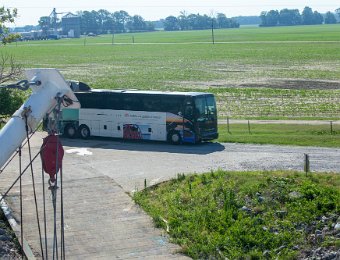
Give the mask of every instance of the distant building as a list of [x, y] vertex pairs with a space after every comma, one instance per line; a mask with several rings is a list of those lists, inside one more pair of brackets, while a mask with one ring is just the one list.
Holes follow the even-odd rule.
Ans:
[[63, 35], [65, 35], [70, 38], [79, 38], [81, 34], [80, 31], [80, 16], [75, 15], [71, 13], [67, 13], [66, 15], [62, 17], [61, 26], [62, 24], [62, 31]]

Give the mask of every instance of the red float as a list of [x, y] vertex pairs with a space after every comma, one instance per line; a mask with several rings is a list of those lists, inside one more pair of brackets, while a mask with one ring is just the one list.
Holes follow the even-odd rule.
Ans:
[[44, 137], [43, 143], [41, 149], [41, 153], [42, 165], [43, 169], [46, 173], [50, 175], [50, 180], [51, 182], [55, 182], [56, 178], [55, 177], [59, 170], [62, 166], [62, 162], [64, 154], [64, 150], [58, 136], [54, 135], [50, 135], [45, 138]]

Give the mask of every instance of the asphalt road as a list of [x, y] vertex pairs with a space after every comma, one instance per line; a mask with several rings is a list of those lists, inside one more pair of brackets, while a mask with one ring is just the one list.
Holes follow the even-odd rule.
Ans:
[[124, 141], [102, 138], [89, 140], [64, 139], [66, 164], [75, 165], [80, 165], [77, 168], [73, 167], [74, 175], [81, 176], [105, 175], [110, 177], [121, 186], [127, 192], [143, 188], [145, 179], [148, 186], [177, 176], [178, 173], [200, 173], [218, 169], [242, 171], [253, 170], [293, 170], [304, 171], [304, 153], [308, 154], [310, 158], [310, 167], [312, 172], [340, 172], [340, 149], [328, 148], [287, 146], [222, 143], [205, 143], [198, 145], [184, 145], [176, 146], [165, 143]]
[[[312, 172], [340, 172], [340, 148], [299, 147], [295, 146], [262, 145], [227, 143], [205, 143], [197, 145], [172, 145], [161, 142], [142, 142], [126, 141], [108, 138], [94, 138], [89, 140], [73, 139], [61, 139], [65, 149], [64, 163], [65, 180], [73, 180], [103, 176], [108, 176], [128, 192], [143, 188], [145, 180], [148, 186], [176, 177], [178, 173], [201, 173], [218, 169], [241, 171], [254, 170], [291, 170], [304, 171], [304, 154], [308, 154], [310, 158], [310, 168]], [[38, 151], [45, 133], [37, 133], [32, 140], [33, 153]], [[8, 171], [17, 172], [17, 164], [10, 164]]]

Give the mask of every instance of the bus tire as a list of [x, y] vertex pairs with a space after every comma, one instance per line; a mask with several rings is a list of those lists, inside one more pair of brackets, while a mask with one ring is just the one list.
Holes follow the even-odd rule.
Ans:
[[74, 125], [70, 124], [69, 124], [65, 126], [64, 130], [64, 134], [67, 138], [71, 138], [72, 139], [76, 137], [77, 133], [77, 131]]
[[79, 136], [83, 139], [88, 139], [90, 136], [90, 128], [89, 130], [88, 126], [84, 125], [81, 125], [79, 128]]
[[173, 131], [169, 133], [168, 140], [170, 143], [176, 145], [181, 144], [182, 140], [180, 133], [176, 131]]

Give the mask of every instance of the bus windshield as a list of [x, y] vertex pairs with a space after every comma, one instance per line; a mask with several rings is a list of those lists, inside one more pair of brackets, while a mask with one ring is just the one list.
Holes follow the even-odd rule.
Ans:
[[196, 117], [198, 121], [203, 121], [208, 119], [209, 118], [216, 118], [216, 105], [215, 100], [213, 96], [203, 96], [201, 97], [196, 97], [195, 101], [196, 113]]

